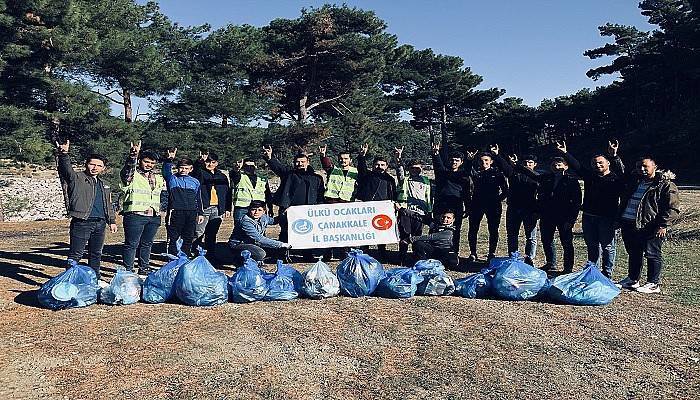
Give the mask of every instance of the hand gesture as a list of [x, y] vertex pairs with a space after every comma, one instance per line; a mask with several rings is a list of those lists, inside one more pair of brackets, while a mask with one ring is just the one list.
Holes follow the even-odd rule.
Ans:
[[568, 152], [567, 151], [567, 146], [565, 141], [563, 140], [557, 140], [555, 141], [556, 147], [557, 149], [564, 153]]
[[437, 142], [432, 144], [432, 149], [433, 155], [437, 155], [439, 153], [440, 149], [440, 142]]
[[235, 164], [235, 170], [241, 170], [243, 166], [244, 162], [244, 160], [242, 159], [238, 160], [237, 160]]
[[518, 158], [516, 154], [511, 154], [510, 156], [509, 154], [509, 159], [510, 159], [512, 163], [516, 163], [518, 162]]
[[200, 149], [199, 154], [199, 156], [200, 160], [204, 161], [208, 158], [209, 152], [207, 151], [201, 151]]
[[497, 155], [499, 154], [499, 145], [497, 144], [493, 144], [489, 146], [491, 152], [492, 152]]
[[367, 143], [364, 143], [360, 148], [360, 153], [362, 156], [366, 156], [367, 152], [368, 152], [369, 146]]
[[404, 146], [400, 147], [402, 148], [394, 147], [394, 153], [397, 160], [401, 160], [403, 151], [404, 151]]
[[466, 150], [466, 159], [469, 160], [473, 160], [475, 157], [478, 151], [476, 150]]
[[663, 227], [659, 227], [656, 232], [655, 235], [657, 238], [665, 238], [667, 234], [667, 228]]
[[57, 141], [55, 143], [57, 150], [62, 154], [67, 154], [69, 151], [70, 141], [68, 140], [66, 140], [66, 142], [62, 144]]
[[135, 157], [139, 154], [141, 147], [141, 140], [140, 140], [135, 144], [132, 142], [130, 142], [130, 156]]
[[327, 145], [322, 145], [324, 146], [318, 146], [319, 153], [321, 157], [326, 157], [327, 151]]
[[203, 215], [199, 215], [197, 218], [197, 224], [201, 224], [205, 221], [205, 217]]
[[117, 232], [117, 225], [115, 224], [111, 224], [109, 225], [110, 233], [112, 233], [113, 234]]
[[619, 147], [619, 142], [617, 139], [613, 139], [608, 141], [608, 154], [613, 157], [616, 157]]
[[221, 217], [224, 219], [226, 219], [230, 218], [231, 214], [231, 211], [225, 211], [224, 215]]
[[263, 151], [263, 156], [268, 160], [272, 158], [272, 146], [268, 145], [265, 145], [262, 147]]
[[167, 158], [170, 159], [174, 159], [176, 156], [177, 151], [177, 147], [173, 147], [175, 148], [171, 148], [167, 149]]

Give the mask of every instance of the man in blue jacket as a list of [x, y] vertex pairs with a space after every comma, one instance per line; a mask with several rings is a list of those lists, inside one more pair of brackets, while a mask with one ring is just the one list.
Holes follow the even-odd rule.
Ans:
[[191, 256], [191, 247], [195, 237], [195, 231], [198, 215], [203, 215], [199, 199], [200, 182], [193, 177], [189, 176], [193, 168], [193, 163], [191, 159], [183, 158], [177, 161], [177, 173], [173, 174], [173, 164], [177, 152], [177, 148], [167, 150], [167, 158], [163, 165], [163, 176], [167, 184], [168, 202], [166, 221], [166, 226], [168, 234], [168, 254], [177, 255], [176, 243], [179, 238], [183, 240], [181, 249], [186, 255]]
[[229, 241], [229, 246], [238, 260], [240, 260], [239, 255], [243, 250], [247, 250], [251, 253], [251, 257], [257, 261], [263, 261], [269, 252], [277, 257], [281, 256], [281, 250], [292, 248], [289, 244], [266, 237], [265, 232], [268, 225], [274, 225], [278, 223], [277, 218], [273, 218], [266, 214], [266, 205], [264, 201], [256, 200], [252, 200], [248, 208], [248, 213], [244, 216], [236, 223]]

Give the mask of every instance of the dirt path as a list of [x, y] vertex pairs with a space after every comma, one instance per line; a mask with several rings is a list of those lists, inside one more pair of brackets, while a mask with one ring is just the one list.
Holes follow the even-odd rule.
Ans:
[[[593, 308], [564, 306], [540, 303], [420, 297], [406, 300], [336, 298], [322, 301], [301, 300], [279, 303], [230, 304], [209, 309], [173, 305], [96, 306], [53, 313], [36, 307], [34, 289], [59, 271], [65, 257], [66, 221], [25, 224], [3, 224], [0, 233], [0, 399], [112, 399], [322, 399], [518, 398], [523, 399], [557, 398], [606, 399], [631, 398], [697, 398], [700, 385], [700, 319], [698, 307], [679, 306], [664, 296], [645, 296], [625, 291], [611, 306]], [[117, 243], [120, 238], [114, 235], [109, 243]]]

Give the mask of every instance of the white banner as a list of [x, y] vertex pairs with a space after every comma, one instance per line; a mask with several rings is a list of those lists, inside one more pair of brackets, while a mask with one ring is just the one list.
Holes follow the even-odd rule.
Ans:
[[326, 248], [335, 247], [347, 247], [378, 244], [398, 243], [397, 224], [393, 201], [371, 201], [369, 202], [358, 202], [301, 206], [292, 206], [287, 209], [289, 243], [296, 249]]

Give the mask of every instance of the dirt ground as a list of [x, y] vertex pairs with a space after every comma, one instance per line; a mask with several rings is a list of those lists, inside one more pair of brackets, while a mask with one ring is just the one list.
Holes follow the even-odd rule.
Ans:
[[[643, 295], [625, 290], [610, 306], [590, 308], [527, 302], [418, 297], [406, 300], [334, 298], [320, 301], [306, 300], [199, 308], [170, 304], [115, 307], [102, 305], [54, 312], [38, 308], [35, 292], [41, 284], [61, 271], [66, 256], [68, 222], [0, 223], [0, 399], [425, 399], [509, 398], [526, 399], [555, 398], [571, 399], [670, 398], [697, 399], [700, 386], [700, 313], [697, 305], [681, 305], [669, 295]], [[119, 260], [121, 233], [109, 236], [104, 269], [108, 278]], [[223, 225], [222, 237], [230, 232], [230, 225]], [[463, 277], [465, 272], [452, 272], [455, 277]]]

